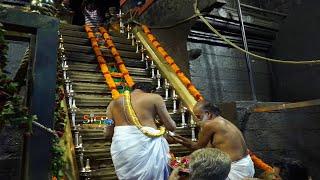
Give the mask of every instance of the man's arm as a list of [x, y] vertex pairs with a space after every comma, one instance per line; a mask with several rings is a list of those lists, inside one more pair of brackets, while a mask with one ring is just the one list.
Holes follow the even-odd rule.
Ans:
[[180, 143], [185, 146], [193, 150], [195, 150], [206, 147], [212, 137], [213, 133], [213, 131], [210, 125], [203, 125], [199, 133], [199, 138], [197, 142], [194, 142], [187, 138], [181, 137], [183, 136], [177, 135], [173, 136], [174, 139], [179, 143]]
[[105, 139], [110, 140], [112, 139], [113, 134], [114, 130], [115, 122], [112, 115], [112, 110], [114, 102], [115, 101], [111, 101], [108, 106], [107, 109], [106, 114], [108, 119], [112, 119], [114, 124], [110, 125], [105, 125], [104, 129], [103, 130], [104, 135]]
[[109, 119], [113, 119], [112, 113], [112, 109], [114, 102], [115, 101], [111, 101], [108, 106], [106, 112], [106, 114]]
[[156, 112], [159, 117], [161, 122], [165, 127], [166, 129], [170, 131], [174, 131], [176, 128], [176, 124], [172, 119], [168, 112], [165, 104], [162, 97], [160, 95], [156, 95], [154, 96], [155, 102], [155, 106]]

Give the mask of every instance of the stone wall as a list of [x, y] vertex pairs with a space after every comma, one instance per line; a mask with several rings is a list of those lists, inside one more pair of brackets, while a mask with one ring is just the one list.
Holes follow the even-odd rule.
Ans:
[[[206, 44], [189, 42], [188, 45], [189, 49], [197, 48], [202, 50], [202, 55], [197, 59], [190, 62], [190, 72], [192, 81], [206, 98], [211, 101], [216, 103], [240, 100], [251, 100], [252, 98], [248, 77], [244, 55], [237, 50], [228, 47], [218, 46], [214, 46]], [[259, 61], [255, 61], [253, 64], [255, 74], [257, 98], [261, 101], [270, 101], [270, 90], [271, 90], [269, 69], [267, 63]]]
[[[301, 4], [303, 0], [240, 0], [241, 2], [242, 3], [260, 8], [268, 10], [270, 10], [278, 12], [287, 13], [295, 6], [297, 6]], [[236, 7], [236, 0], [226, 0], [231, 7]]]
[[250, 149], [269, 164], [281, 158], [292, 158], [300, 160], [308, 167], [313, 178], [314, 179], [320, 179], [320, 168], [319, 164], [320, 156], [318, 152], [320, 148], [319, 137], [320, 139], [320, 123], [319, 119], [320, 115], [320, 107], [301, 108], [296, 110], [287, 110], [269, 113], [258, 113], [246, 114], [247, 109], [255, 105], [255, 103], [249, 102], [236, 102], [237, 114], [237, 119], [243, 132]]
[[[245, 55], [238, 50], [232, 48], [215, 35], [199, 21], [192, 27], [189, 37], [188, 49], [201, 49], [202, 53], [200, 57], [190, 62], [190, 73], [192, 81], [203, 94], [205, 98], [213, 102], [217, 103], [244, 100], [252, 100], [252, 96], [249, 81]], [[244, 20], [246, 23], [246, 28], [249, 50], [259, 55], [266, 56], [271, 46], [272, 41], [275, 37], [278, 25], [278, 20], [259, 16], [261, 15], [244, 12]], [[242, 48], [242, 39], [236, 10], [228, 6], [212, 11], [208, 17], [214, 19], [210, 23], [229, 39]], [[272, 96], [271, 91], [271, 73], [268, 62], [257, 60], [251, 57], [253, 71], [253, 75], [255, 80], [256, 94], [259, 101], [270, 101]]]
[[20, 130], [16, 127], [12, 127], [6, 126], [2, 129], [0, 129], [0, 179], [3, 180], [16, 180], [20, 179], [21, 162], [23, 145], [23, 131]]
[[[319, 59], [320, 55], [318, 48], [318, 43], [320, 40], [319, 30], [320, 26], [318, 22], [320, 14], [318, 8], [320, 5], [320, 1], [310, 0], [306, 0], [301, 3], [301, 5], [294, 8], [282, 25], [278, 34], [278, 37], [274, 43], [271, 53], [271, 56], [285, 59], [296, 59], [301, 61], [309, 59]], [[275, 101], [296, 101], [320, 98], [319, 92], [320, 88], [319, 82], [320, 80], [319, 74], [320, 70], [320, 65], [302, 65], [274, 64], [272, 68], [275, 75], [273, 80], [275, 89]]]

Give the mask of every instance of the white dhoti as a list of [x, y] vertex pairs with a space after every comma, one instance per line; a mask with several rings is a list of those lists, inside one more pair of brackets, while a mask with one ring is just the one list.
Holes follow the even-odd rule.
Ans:
[[253, 177], [255, 172], [254, 167], [253, 161], [252, 161], [250, 156], [248, 155], [243, 158], [237, 161], [233, 162], [232, 161], [231, 167], [227, 180], [241, 180], [245, 178], [251, 178]]
[[[148, 137], [141, 132], [137, 127], [133, 126], [116, 126], [114, 129], [114, 134], [112, 139], [111, 150], [111, 154], [114, 166], [116, 171], [117, 177], [121, 180], [165, 180], [169, 178], [168, 162], [169, 146], [165, 138], [161, 137], [153, 138]], [[143, 127], [151, 130], [158, 131], [150, 127]]]

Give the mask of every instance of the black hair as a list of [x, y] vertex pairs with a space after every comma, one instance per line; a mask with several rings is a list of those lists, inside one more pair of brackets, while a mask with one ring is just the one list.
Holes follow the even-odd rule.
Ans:
[[217, 116], [220, 116], [221, 112], [219, 108], [213, 104], [207, 101], [201, 101], [201, 106], [200, 106], [203, 111], [212, 113], [213, 114]]
[[154, 87], [152, 83], [144, 82], [138, 82], [134, 84], [132, 88], [132, 90], [139, 89], [147, 93], [151, 93], [154, 89]]
[[284, 158], [272, 164], [274, 165], [274, 166], [279, 168], [280, 170], [280, 177], [284, 180], [308, 180], [308, 169], [303, 165], [301, 161], [294, 159], [288, 158]]

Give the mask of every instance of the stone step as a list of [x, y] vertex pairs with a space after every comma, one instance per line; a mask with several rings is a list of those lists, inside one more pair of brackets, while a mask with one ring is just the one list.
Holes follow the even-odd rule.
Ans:
[[[109, 96], [102, 95], [98, 94], [89, 94], [75, 93], [74, 98], [76, 101], [76, 105], [80, 110], [84, 107], [104, 108], [106, 109], [110, 102], [111, 102], [112, 98]], [[166, 101], [165, 102], [166, 106], [168, 109], [172, 108], [173, 104], [172, 100], [168, 100]], [[80, 114], [79, 111], [78, 113]]]
[[[67, 29], [62, 29], [61, 27], [60, 31], [63, 36], [68, 36], [80, 38], [86, 38], [87, 40], [88, 36], [86, 32], [84, 32], [84, 29], [80, 31], [79, 32], [80, 28], [79, 30]], [[112, 31], [108, 32], [110, 36], [115, 37], [126, 39], [127, 38], [127, 34], [121, 34], [114, 32], [110, 32]], [[100, 30], [93, 30], [94, 32], [98, 32]]]
[[[101, 72], [88, 72], [72, 71], [68, 71], [68, 75], [72, 82], [86, 82], [97, 83], [106, 84], [105, 79], [102, 74]], [[134, 82], [141, 82], [154, 83], [155, 80], [151, 78], [142, 77], [138, 76], [131, 76]], [[130, 72], [129, 73], [130, 75]]]
[[[93, 48], [91, 46], [87, 46], [74, 44], [64, 43], [64, 47], [67, 51], [78, 52], [90, 54], [94, 54]], [[142, 56], [140, 55], [142, 54], [134, 52], [136, 51], [135, 47], [133, 47], [130, 45], [115, 43], [115, 45], [121, 57], [122, 57], [123, 54], [126, 53], [132, 54], [139, 58]], [[106, 53], [110, 53], [110, 49], [104, 46], [100, 46], [100, 50], [105, 54]]]
[[94, 159], [98, 157], [110, 157], [111, 159], [110, 148], [109, 146], [108, 148], [98, 149], [96, 148], [86, 149], [83, 151], [84, 155], [84, 157], [92, 159]]
[[65, 23], [61, 23], [59, 29], [61, 30], [59, 31], [70, 30], [84, 32], [84, 27], [82, 26], [70, 24]]
[[[98, 64], [98, 62], [95, 55], [92, 55], [81, 53], [70, 52], [66, 52], [66, 56], [69, 63], [72, 62], [79, 62], [91, 64]], [[143, 61], [142, 61], [139, 59], [126, 58], [122, 58], [126, 66], [127, 67], [144, 68], [146, 67], [146, 63]], [[111, 56], [105, 56], [105, 59], [108, 64], [114, 64], [115, 61], [114, 60], [111, 54], [109, 55]]]
[[92, 172], [90, 177], [95, 180], [102, 180], [113, 179], [117, 179], [117, 176], [116, 175], [113, 167], [108, 167], [110, 168], [103, 168], [95, 170]]
[[[72, 50], [73, 49], [66, 49], [66, 56], [68, 60], [75, 61], [85, 62], [92, 63], [97, 63], [96, 56], [92, 53], [90, 54]], [[133, 52], [119, 50], [120, 55], [127, 66], [127, 60], [125, 59], [134, 60], [134, 62], [138, 63], [138, 66], [132, 66], [135, 67], [140, 67], [142, 63], [144, 68], [145, 66], [145, 62], [141, 61], [141, 54]], [[109, 50], [103, 49], [102, 52], [104, 56], [107, 63], [112, 62], [112, 63], [114, 62], [113, 57]]]
[[[77, 71], [94, 72], [101, 73], [101, 72], [100, 68], [98, 64], [92, 64], [77, 62], [72, 62], [72, 61], [68, 63], [69, 69], [70, 70]], [[127, 67], [128, 71], [129, 71], [130, 75], [143, 76], [149, 76], [149, 72], [143, 68], [141, 68]]]
[[[60, 28], [59, 28], [61, 32], [68, 31], [72, 31], [85, 32], [84, 27], [82, 26], [69, 24], [61, 23], [60, 26]], [[128, 36], [126, 34], [122, 34], [118, 32], [110, 31], [109, 30], [109, 34], [112, 36], [123, 37], [123, 38]]]
[[72, 82], [73, 88], [76, 93], [93, 93], [98, 94], [111, 95], [111, 93], [106, 84], [86, 83], [88, 82]]
[[76, 93], [74, 97], [74, 98], [76, 101], [76, 106], [80, 108], [84, 106], [97, 107], [107, 107], [111, 100], [112, 100], [110, 96], [107, 96], [94, 94], [87, 95], [89, 94], [84, 94]]
[[[63, 35], [63, 39], [64, 43], [75, 44], [80, 45], [91, 46], [91, 43], [88, 38], [73, 37], [69, 35]], [[113, 37], [112, 38], [113, 42], [115, 43], [128, 45], [132, 46], [132, 44], [131, 40], [126, 39], [121, 37], [117, 37], [115, 36]], [[117, 46], [116, 47], [117, 49]]]
[[[92, 94], [90, 93], [100, 94], [111, 95], [111, 93], [108, 87], [105, 83], [100, 83], [82, 82], [72, 81], [73, 89], [75, 92], [80, 93], [85, 93]], [[165, 93], [161, 91], [156, 91], [154, 93], [161, 95], [164, 99]], [[169, 100], [171, 97], [170, 95]]]

